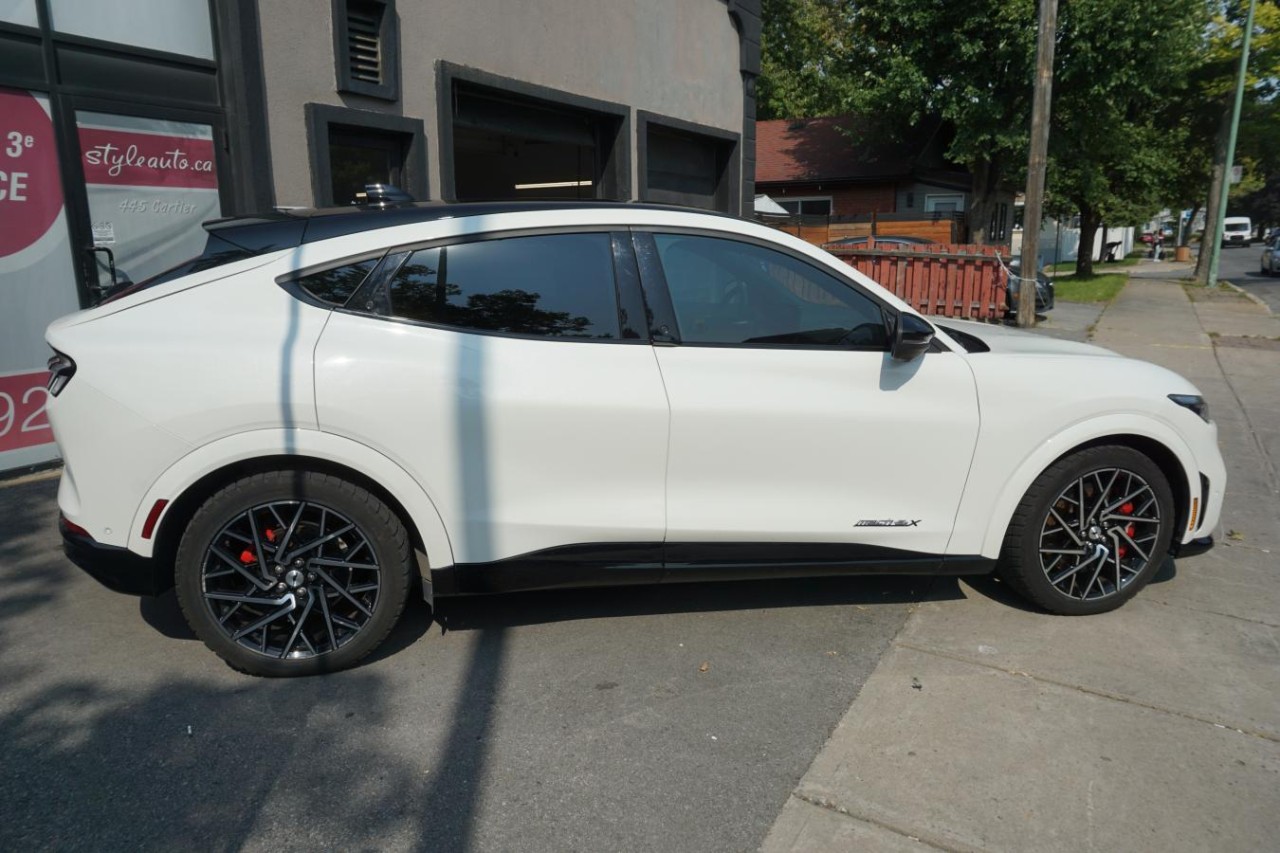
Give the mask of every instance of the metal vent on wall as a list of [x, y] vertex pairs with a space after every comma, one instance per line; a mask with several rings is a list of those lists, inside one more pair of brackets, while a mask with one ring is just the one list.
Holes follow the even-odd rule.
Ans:
[[381, 39], [382, 17], [386, 9], [382, 4], [367, 2], [349, 2], [347, 8], [348, 58], [351, 79], [376, 84], [382, 83], [382, 63]]

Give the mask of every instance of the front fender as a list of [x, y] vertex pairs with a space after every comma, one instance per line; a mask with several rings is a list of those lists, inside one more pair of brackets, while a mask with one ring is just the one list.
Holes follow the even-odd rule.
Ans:
[[151, 557], [155, 540], [141, 537], [147, 514], [157, 500], [168, 500], [167, 510], [189, 488], [204, 477], [231, 464], [266, 457], [310, 457], [342, 465], [362, 473], [382, 486], [404, 507], [422, 538], [430, 569], [452, 566], [454, 558], [446, 527], [435, 503], [419, 483], [397, 464], [379, 452], [348, 438], [314, 430], [265, 429], [240, 433], [205, 444], [182, 457], [157, 478], [136, 511], [129, 533], [128, 549], [140, 555]]
[[[1169, 450], [1177, 460], [1185, 480], [1186, 495], [1200, 495], [1199, 468], [1190, 446], [1173, 427], [1155, 418], [1137, 413], [1114, 413], [1087, 419], [1045, 438], [1034, 446], [1033, 450], [1015, 462], [1005, 478], [987, 478], [979, 475], [979, 469], [971, 474], [948, 553], [965, 554], [979, 553], [992, 559], [999, 556], [1007, 529], [1016, 507], [1032, 484], [1046, 468], [1073, 449], [1097, 440], [1125, 435], [1142, 437], [1157, 442]], [[1176, 532], [1175, 541], [1182, 542], [1192, 537], [1192, 530]]]

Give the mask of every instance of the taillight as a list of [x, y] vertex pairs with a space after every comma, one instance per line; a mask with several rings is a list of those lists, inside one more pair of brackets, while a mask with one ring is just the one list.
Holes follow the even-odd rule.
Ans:
[[62, 353], [55, 351], [54, 355], [48, 360], [48, 368], [50, 375], [47, 385], [47, 389], [50, 395], [55, 397], [59, 395], [72, 378], [76, 370], [76, 365], [73, 359]]

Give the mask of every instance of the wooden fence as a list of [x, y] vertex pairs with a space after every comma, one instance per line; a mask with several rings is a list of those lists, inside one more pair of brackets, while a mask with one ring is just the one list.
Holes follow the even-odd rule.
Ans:
[[831, 253], [880, 284], [923, 314], [975, 320], [1000, 320], [1006, 312], [1005, 282], [997, 247], [960, 244], [909, 245], [888, 249], [866, 248], [828, 248]]
[[760, 218], [760, 221], [819, 246], [834, 241], [850, 237], [865, 237], [873, 235], [905, 236], [922, 238], [932, 242], [956, 244], [968, 238], [965, 217], [959, 214], [869, 214], [833, 217], [808, 215], [783, 218]]

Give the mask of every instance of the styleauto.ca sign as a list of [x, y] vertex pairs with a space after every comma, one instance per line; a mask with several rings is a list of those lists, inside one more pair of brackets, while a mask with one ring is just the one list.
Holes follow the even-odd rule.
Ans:
[[216, 190], [217, 182], [214, 167], [213, 140], [89, 127], [81, 127], [80, 134], [86, 183], [97, 185], [117, 185], [147, 187], [175, 187]]

